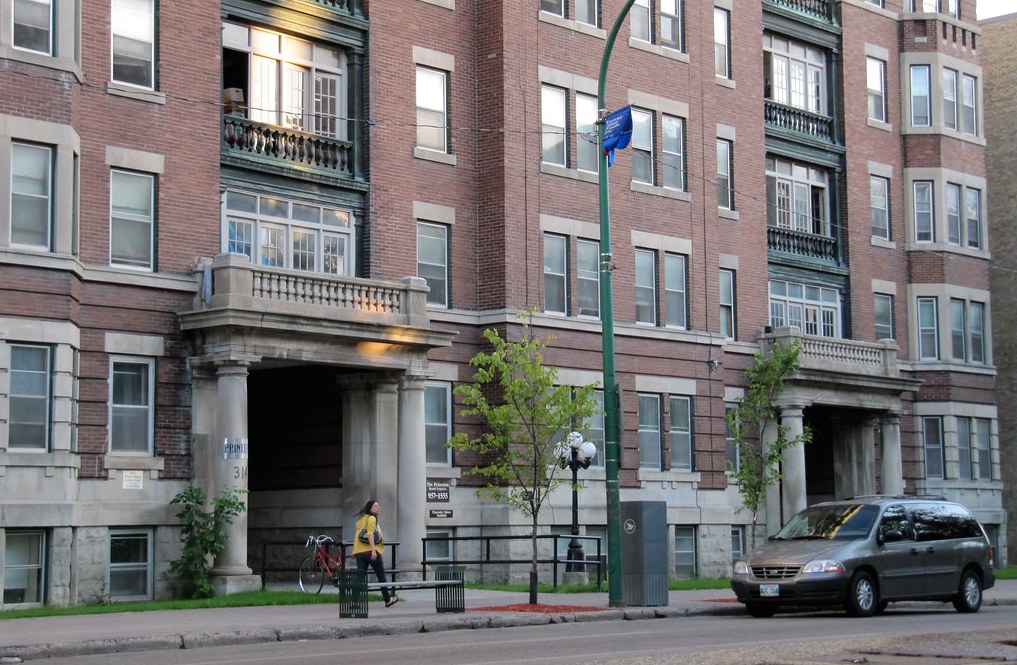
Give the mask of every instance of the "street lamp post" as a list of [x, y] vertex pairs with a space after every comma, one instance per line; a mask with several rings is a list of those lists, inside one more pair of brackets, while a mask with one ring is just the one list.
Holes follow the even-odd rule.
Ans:
[[567, 438], [567, 442], [559, 445], [559, 461], [562, 468], [570, 468], [572, 475], [571, 537], [568, 547], [566, 573], [580, 573], [585, 572], [585, 567], [581, 562], [585, 562], [585, 556], [582, 544], [579, 540], [578, 509], [578, 478], [577, 473], [579, 468], [585, 469], [589, 467], [596, 450], [595, 444], [589, 441], [584, 441], [581, 432], [571, 432]]
[[635, 0], [626, 0], [606, 40], [598, 80], [598, 106], [600, 117], [598, 124], [598, 138], [599, 158], [598, 169], [600, 233], [600, 283], [605, 415], [605, 463], [609, 606], [618, 607], [623, 605], [619, 476], [620, 429], [619, 424], [620, 399], [617, 388], [615, 373], [613, 309], [611, 276], [612, 264], [610, 241], [610, 221], [608, 190], [607, 157], [603, 150], [606, 109], [606, 78], [609, 60], [618, 32]]

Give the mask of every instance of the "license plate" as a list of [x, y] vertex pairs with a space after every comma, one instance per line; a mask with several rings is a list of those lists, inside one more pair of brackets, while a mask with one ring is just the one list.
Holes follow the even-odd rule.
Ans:
[[779, 597], [779, 584], [761, 584], [759, 588], [760, 597]]

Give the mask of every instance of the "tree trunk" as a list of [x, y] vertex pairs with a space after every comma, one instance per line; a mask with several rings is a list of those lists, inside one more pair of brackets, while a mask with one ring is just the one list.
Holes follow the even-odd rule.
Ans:
[[532, 518], [531, 533], [531, 568], [529, 578], [529, 604], [534, 605], [538, 603], [538, 583], [537, 562], [538, 558], [537, 533], [537, 517], [535, 511]]

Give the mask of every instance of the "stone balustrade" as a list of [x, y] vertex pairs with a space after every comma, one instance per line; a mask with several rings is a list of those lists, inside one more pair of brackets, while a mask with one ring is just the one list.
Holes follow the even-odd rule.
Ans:
[[776, 102], [772, 100], [765, 100], [764, 111], [764, 119], [767, 125], [805, 135], [829, 143], [834, 143], [832, 118], [805, 110]]
[[237, 115], [223, 115], [222, 146], [223, 154], [274, 160], [302, 167], [311, 167], [329, 174], [353, 178], [353, 154], [351, 142], [284, 127], [256, 122]]
[[806, 335], [797, 327], [778, 327], [771, 332], [765, 332], [759, 337], [764, 350], [776, 343], [787, 344], [799, 339], [801, 346], [799, 368], [807, 370], [820, 370], [858, 375], [894, 378], [899, 377], [896, 342], [888, 339], [873, 343], [839, 338], [830, 338]]

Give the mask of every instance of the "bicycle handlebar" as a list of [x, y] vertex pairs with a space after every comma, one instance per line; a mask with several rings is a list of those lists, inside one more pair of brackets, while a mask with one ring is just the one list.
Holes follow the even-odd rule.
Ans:
[[321, 547], [338, 542], [333, 537], [323, 534], [317, 536], [313, 535], [309, 536], [304, 546], [310, 548], [313, 544], [316, 547]]

